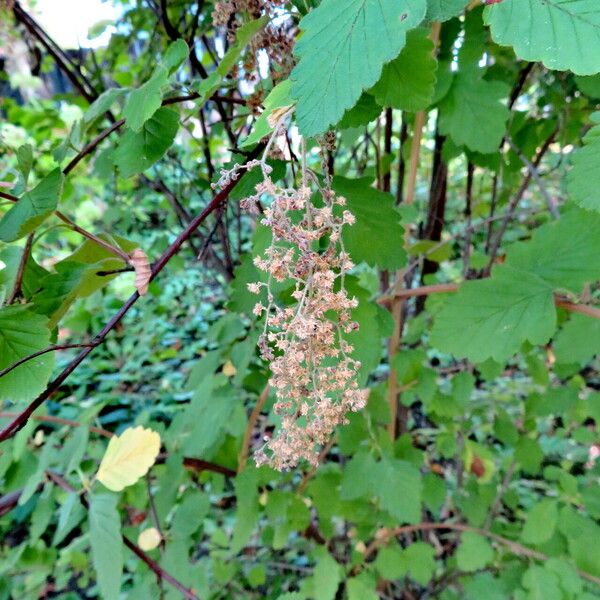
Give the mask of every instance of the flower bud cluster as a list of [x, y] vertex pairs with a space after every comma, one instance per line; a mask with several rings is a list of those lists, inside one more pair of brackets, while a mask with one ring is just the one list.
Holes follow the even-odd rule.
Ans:
[[[320, 447], [328, 442], [336, 426], [347, 422], [347, 412], [363, 409], [368, 392], [359, 388], [356, 375], [361, 363], [352, 358], [353, 347], [342, 335], [358, 330], [358, 324], [352, 319], [351, 312], [358, 304], [357, 300], [349, 296], [344, 285], [344, 274], [354, 266], [343, 245], [342, 227], [354, 224], [354, 216], [345, 208], [346, 200], [328, 188], [322, 188], [317, 177], [312, 172], [310, 180], [320, 191], [321, 201], [315, 203], [305, 168], [300, 186], [289, 188], [281, 187], [272, 181], [270, 167], [262, 160], [263, 180], [256, 187], [256, 194], [242, 201], [244, 209], [256, 212], [257, 201], [266, 204], [261, 222], [272, 230], [272, 242], [262, 256], [255, 256], [254, 265], [268, 274], [268, 281], [248, 284], [249, 292], [262, 295], [267, 299], [256, 303], [253, 314], [265, 318], [265, 329], [259, 340], [261, 356], [270, 363], [272, 375], [270, 382], [276, 396], [274, 411], [281, 416], [281, 429], [256, 455], [257, 464], [265, 463], [280, 470], [295, 467], [301, 459], [316, 464]], [[272, 289], [273, 282], [290, 282], [293, 305], [281, 305], [276, 302]]]

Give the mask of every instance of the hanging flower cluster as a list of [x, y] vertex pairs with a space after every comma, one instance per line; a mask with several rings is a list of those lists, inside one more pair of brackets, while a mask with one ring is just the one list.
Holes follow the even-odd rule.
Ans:
[[253, 38], [244, 59], [244, 77], [250, 81], [255, 81], [257, 77], [256, 71], [258, 67], [258, 55], [261, 50], [265, 51], [269, 59], [269, 67], [270, 75], [276, 82], [284, 79], [289, 75], [294, 63], [292, 53], [295, 37], [295, 30], [290, 19], [282, 19], [283, 9], [285, 5], [285, 0], [221, 0], [216, 3], [212, 15], [214, 26], [221, 26], [226, 29], [229, 40], [233, 42], [235, 38], [235, 30], [248, 18], [255, 19], [267, 14], [270, 18], [269, 24]]
[[[352, 358], [353, 348], [342, 335], [357, 330], [358, 324], [351, 319], [351, 310], [358, 305], [357, 299], [349, 297], [344, 285], [344, 274], [354, 266], [343, 245], [342, 227], [354, 224], [354, 216], [345, 207], [346, 199], [334, 193], [329, 185], [322, 186], [316, 175], [307, 170], [303, 156], [302, 182], [298, 188], [279, 187], [271, 178], [271, 167], [266, 163], [266, 159], [283, 120], [279, 122], [262, 160], [253, 162], [250, 166], [260, 166], [264, 178], [256, 187], [256, 194], [242, 201], [243, 208], [258, 215], [259, 203], [270, 201], [263, 213], [262, 223], [272, 229], [272, 242], [263, 255], [254, 258], [255, 266], [268, 274], [268, 281], [248, 284], [249, 290], [267, 298], [254, 306], [254, 315], [265, 318], [264, 331], [259, 340], [261, 356], [269, 362], [272, 374], [270, 383], [276, 395], [275, 412], [282, 417], [281, 429], [256, 455], [257, 464], [266, 463], [280, 470], [294, 467], [301, 459], [316, 464], [320, 446], [327, 443], [336, 426], [346, 422], [346, 413], [364, 408], [368, 392], [359, 388], [356, 379], [360, 363]], [[288, 282], [293, 285], [292, 297], [296, 302], [283, 307], [276, 302], [272, 288], [273, 282]], [[315, 204], [309, 180], [320, 192], [322, 203]]]

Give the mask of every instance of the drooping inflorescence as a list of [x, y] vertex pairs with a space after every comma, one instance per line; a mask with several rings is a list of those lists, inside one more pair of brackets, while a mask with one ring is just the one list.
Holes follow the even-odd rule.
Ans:
[[[269, 362], [272, 375], [270, 382], [276, 396], [275, 412], [281, 416], [281, 428], [256, 455], [257, 464], [266, 463], [278, 469], [293, 468], [301, 459], [316, 464], [320, 446], [328, 442], [336, 426], [346, 422], [346, 413], [364, 408], [368, 392], [359, 388], [356, 375], [361, 363], [352, 358], [353, 347], [343, 336], [359, 328], [350, 313], [357, 305], [357, 300], [349, 296], [344, 286], [344, 276], [354, 265], [345, 251], [342, 238], [342, 227], [353, 225], [354, 217], [345, 207], [346, 200], [334, 192], [327, 182], [323, 186], [318, 177], [306, 168], [304, 147], [301, 183], [298, 187], [281, 187], [274, 182], [266, 158], [286, 116], [279, 121], [262, 160], [254, 162], [251, 167], [261, 166], [263, 179], [256, 187], [256, 194], [242, 201], [243, 208], [258, 215], [258, 202], [266, 203], [261, 222], [272, 230], [272, 242], [262, 256], [255, 256], [254, 265], [268, 274], [267, 281], [248, 284], [249, 290], [266, 298], [255, 305], [254, 315], [265, 318], [264, 330], [259, 340], [261, 356]], [[278, 303], [272, 288], [273, 284], [290, 281], [293, 303], [288, 305]]]

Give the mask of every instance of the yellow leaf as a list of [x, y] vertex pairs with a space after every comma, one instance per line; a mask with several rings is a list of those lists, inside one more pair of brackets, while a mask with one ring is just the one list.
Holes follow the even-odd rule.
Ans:
[[226, 377], [232, 377], [237, 373], [237, 369], [236, 368], [231, 361], [228, 361], [223, 365], [222, 372]]
[[156, 528], [152, 527], [141, 532], [138, 537], [138, 546], [144, 551], [149, 551], [154, 549], [158, 547], [161, 541], [161, 536], [159, 532]]
[[96, 478], [108, 488], [113, 491], [120, 491], [126, 487], [133, 484], [140, 478], [146, 474], [157, 458], [161, 446], [160, 436], [154, 431], [140, 426], [126, 429], [120, 436], [115, 436], [110, 439], [106, 452], [101, 462]]

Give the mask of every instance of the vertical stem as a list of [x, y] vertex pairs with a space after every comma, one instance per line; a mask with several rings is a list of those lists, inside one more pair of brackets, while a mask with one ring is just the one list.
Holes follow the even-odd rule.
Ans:
[[[390, 156], [392, 149], [393, 117], [393, 112], [391, 108], [385, 110], [385, 124], [384, 133], [383, 156]], [[382, 191], [390, 193], [391, 189], [391, 162], [383, 175], [382, 184]], [[389, 271], [385, 270], [380, 272], [380, 283], [382, 291], [389, 289]]]
[[[403, 409], [399, 419], [399, 393], [396, 370], [390, 364], [400, 347], [400, 343], [404, 322], [403, 312], [404, 304], [403, 299], [395, 298], [391, 305], [390, 309], [394, 322], [394, 329], [388, 343], [388, 356], [390, 363], [388, 381], [388, 403], [390, 411], [390, 422], [388, 426], [388, 432], [391, 438], [395, 439], [398, 433], [402, 434], [406, 431], [408, 415], [407, 409]], [[414, 203], [421, 144], [427, 116], [426, 111], [419, 111], [415, 116], [413, 135], [409, 165], [408, 182], [405, 203], [410, 204]], [[434, 52], [436, 52], [439, 41], [441, 24], [436, 22], [432, 24], [431, 38], [434, 42]], [[396, 272], [396, 282], [394, 288], [394, 292], [404, 287], [405, 269]], [[405, 246], [410, 241], [410, 231], [407, 226], [404, 237]]]
[[22, 284], [26, 265], [30, 256], [33, 242], [33, 232], [27, 238], [19, 264], [12, 292], [6, 303], [9, 305], [15, 302], [16, 299], [20, 296], [22, 289]]
[[[384, 137], [383, 152], [383, 156], [389, 156], [392, 151], [393, 114], [392, 108], [388, 108], [385, 112]], [[391, 164], [383, 174], [382, 185], [382, 191], [389, 192], [391, 188]]]
[[[404, 320], [402, 315], [404, 301], [400, 298], [395, 298], [390, 308], [394, 323], [394, 329], [388, 344], [388, 355], [390, 362], [390, 367], [388, 379], [388, 403], [390, 411], [390, 421], [388, 425], [388, 431], [391, 438], [395, 439], [398, 433], [403, 433], [406, 428], [407, 415], [403, 413], [398, 424], [398, 398], [399, 394], [396, 370], [391, 366], [391, 361], [399, 349]], [[426, 116], [424, 111], [415, 114], [415, 123], [410, 156], [408, 184], [405, 203], [410, 205], [414, 202], [417, 178], [417, 174], [423, 130]], [[405, 269], [401, 269], [396, 274], [395, 292], [404, 285]], [[404, 237], [404, 244], [408, 244], [410, 237], [410, 231], [407, 226]]]
[[463, 275], [467, 279], [470, 268], [470, 262], [472, 230], [472, 194], [474, 175], [474, 165], [469, 160], [467, 167], [467, 178], [465, 198], [465, 209], [464, 213], [466, 220], [466, 226], [464, 243], [463, 262]]
[[398, 177], [396, 197], [396, 203], [400, 205], [403, 201], [404, 195], [404, 184], [406, 168], [406, 164], [403, 153], [406, 142], [408, 138], [408, 127], [405, 115], [403, 115], [400, 133], [400, 142], [398, 154], [399, 155], [398, 172]]

